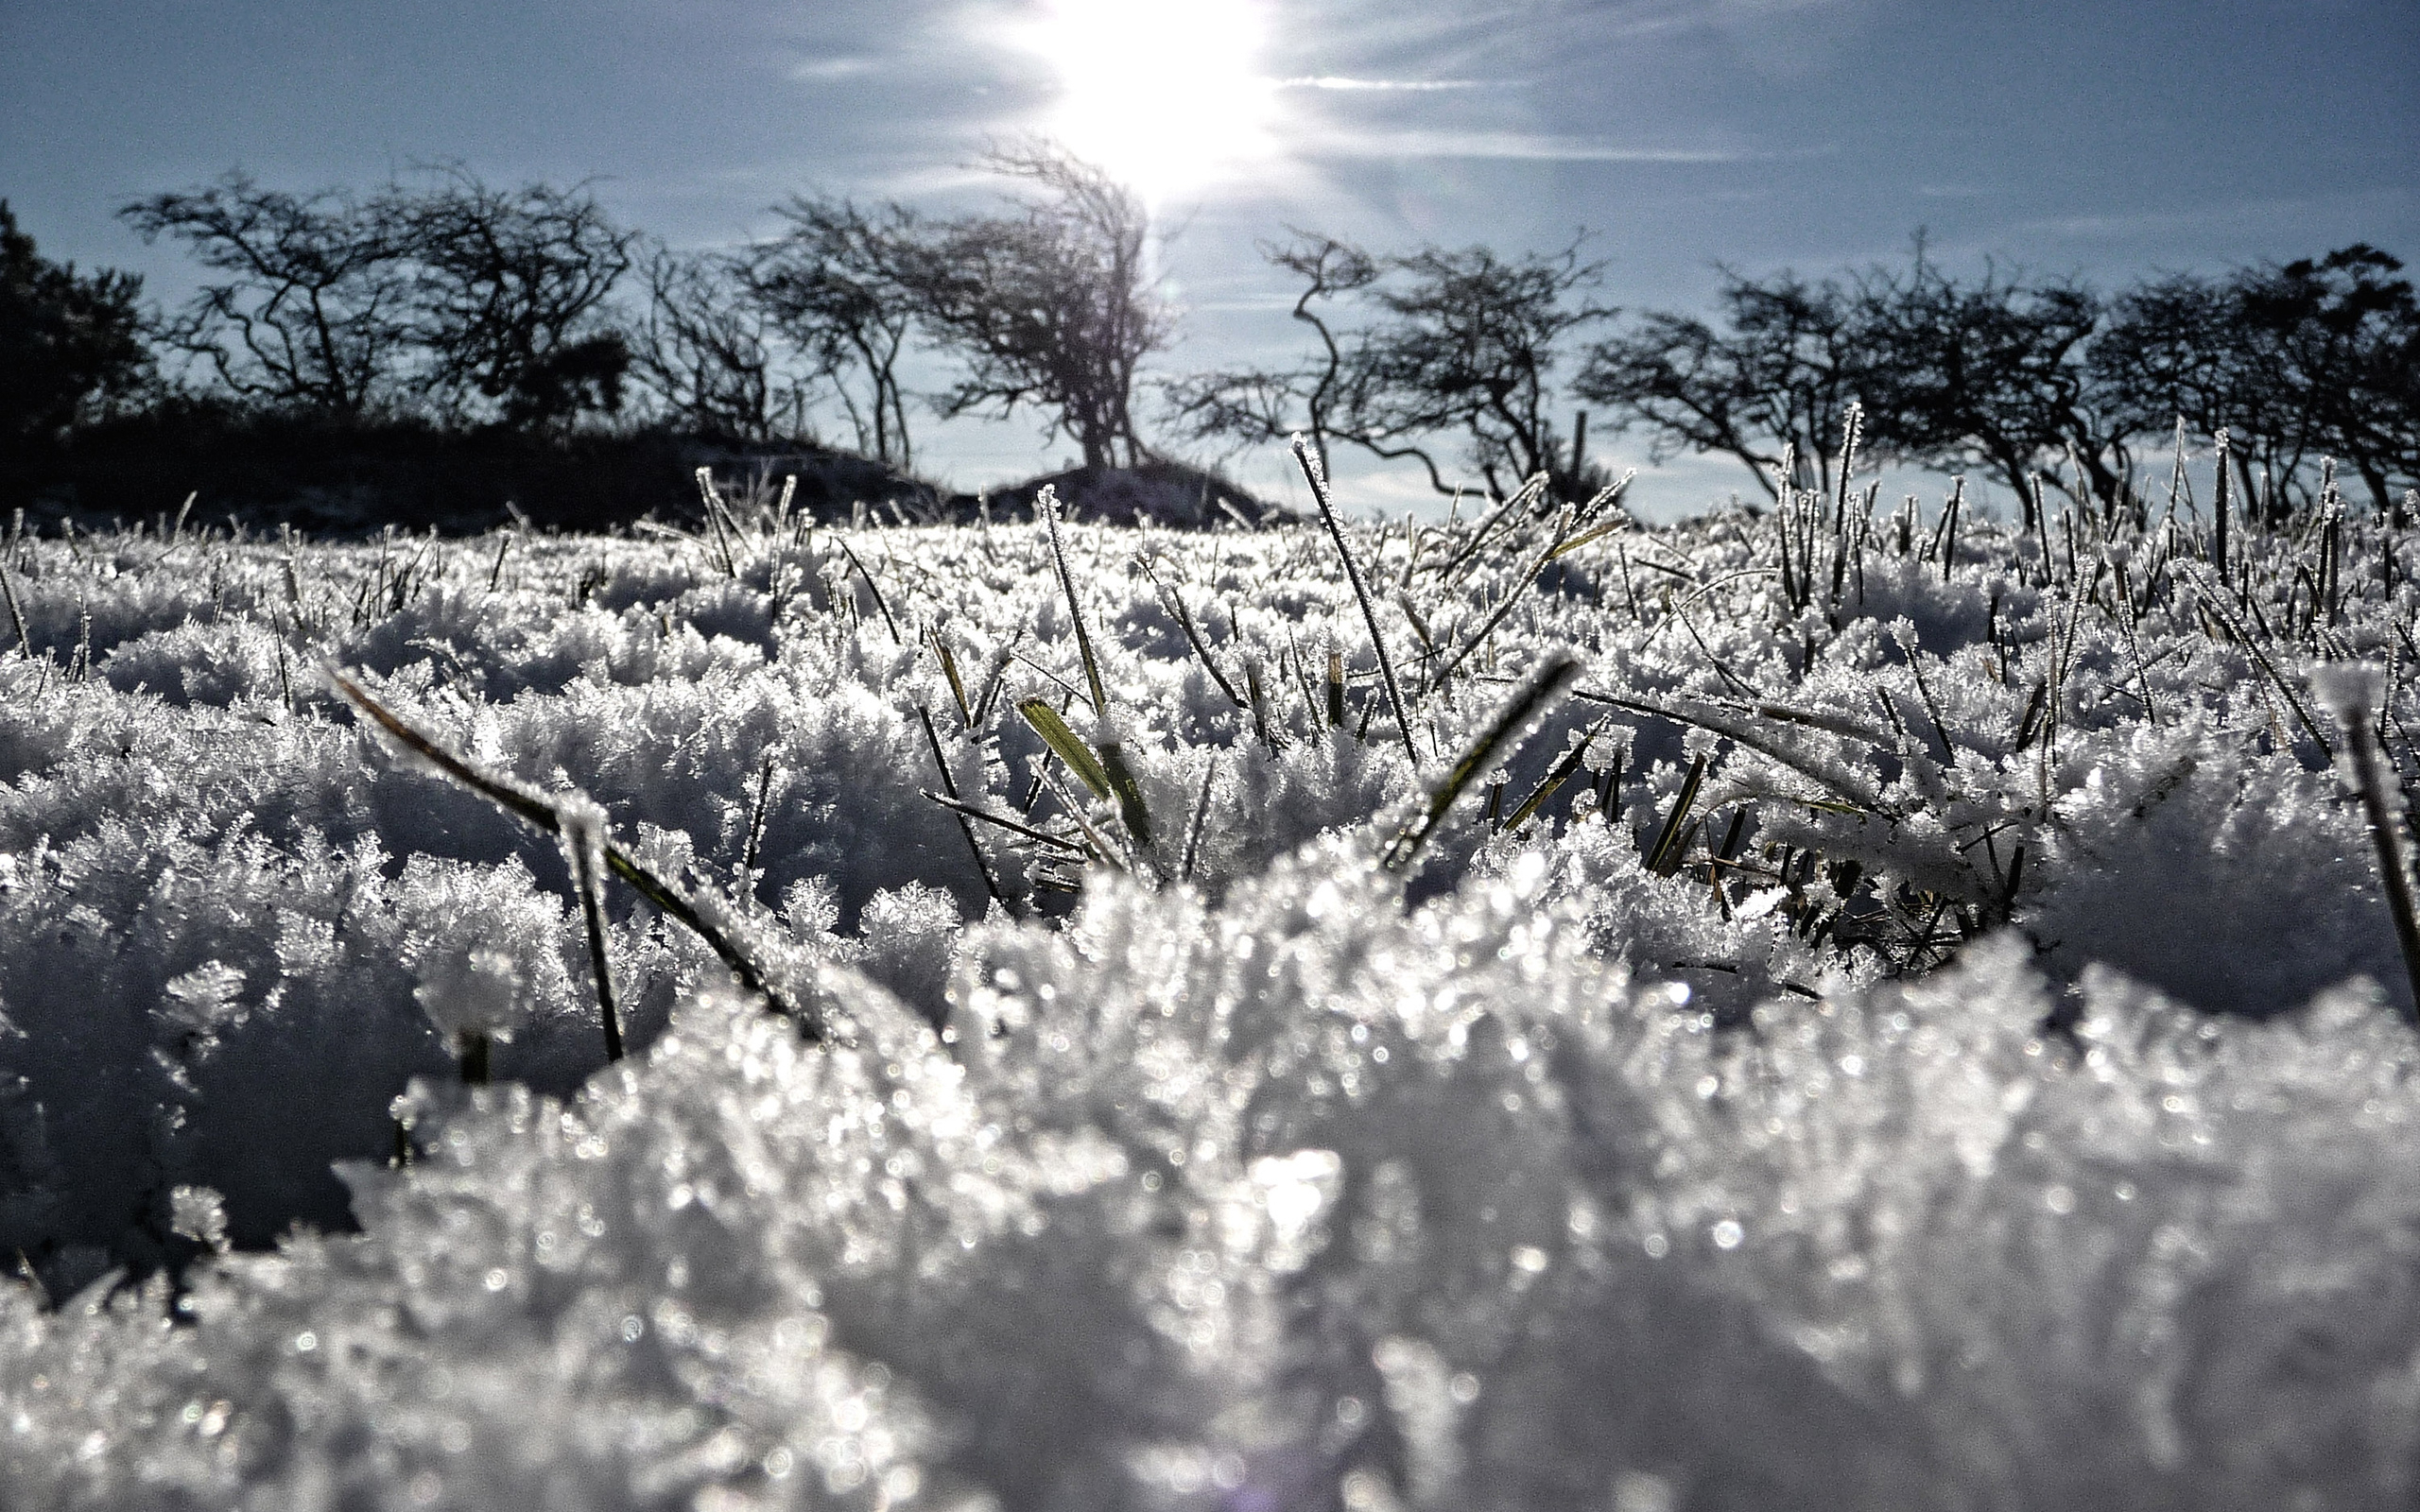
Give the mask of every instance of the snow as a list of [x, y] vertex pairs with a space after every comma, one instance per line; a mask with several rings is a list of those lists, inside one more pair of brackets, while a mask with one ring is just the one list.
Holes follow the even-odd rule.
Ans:
[[[1607, 534], [1526, 579], [1553, 525], [1534, 519], [1455, 563], [1462, 540], [1362, 528], [1353, 542], [1413, 710], [1413, 770], [1332, 542], [1312, 528], [1193, 536], [1062, 525], [1073, 613], [1042, 526], [847, 531], [759, 522], [734, 563], [693, 541], [566, 538], [318, 544], [122, 533], [7, 543], [32, 644], [0, 666], [0, 1237], [26, 1278], [0, 1290], [0, 1505], [53, 1507], [1683, 1507], [2389, 1506], [2420, 1493], [2420, 1050], [2367, 826], [2332, 761], [2360, 711], [2404, 779], [2413, 594], [2377, 528], [2343, 522], [2344, 560], [2297, 577], [2326, 536], [2238, 536], [2251, 586], [2221, 585], [2183, 524], [2080, 522], [2075, 558], [1971, 521], [1952, 556], [1805, 509]], [[831, 1031], [821, 1043], [740, 988], [705, 942], [611, 882], [605, 932], [629, 1058], [609, 1064], [565, 848], [376, 735], [322, 677], [339, 667], [411, 724], [648, 866]], [[1567, 649], [1582, 668], [1407, 865], [1390, 845], [1530, 671]], [[1016, 703], [1038, 696], [1131, 768], [1149, 837], [1060, 767]], [[1505, 818], [1592, 729], [1583, 761], [1517, 832]], [[1667, 868], [1648, 861], [1698, 754], [1708, 762]], [[1198, 658], [1140, 556], [1183, 603], [1241, 708]], [[461, 1084], [462, 1034], [493, 1036], [491, 1086]], [[1046, 844], [942, 807], [924, 788], [1051, 834]], [[1512, 608], [1451, 679], [1430, 671], [1495, 613]], [[1344, 724], [1327, 719], [1328, 654], [1347, 666]], [[1091, 709], [1079, 614], [1110, 707]]]

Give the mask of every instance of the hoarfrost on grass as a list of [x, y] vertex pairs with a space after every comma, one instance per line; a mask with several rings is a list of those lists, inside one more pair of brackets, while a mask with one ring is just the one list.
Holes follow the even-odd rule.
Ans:
[[[2313, 537], [2349, 559], [2295, 576], [2314, 540], [2251, 536], [2242, 587], [2213, 593], [2184, 528], [2094, 521], [2077, 571], [1987, 524], [1931, 551], [1890, 519], [1818, 541], [1801, 507], [1552, 548], [1552, 520], [1355, 537], [1413, 713], [1413, 770], [1333, 544], [1306, 529], [1193, 538], [1063, 526], [1064, 581], [1039, 529], [754, 532], [731, 560], [681, 542], [572, 540], [317, 547], [124, 534], [7, 544], [33, 644], [0, 673], [0, 1237], [39, 1281], [0, 1291], [0, 1501], [42, 1506], [2360, 1506], [2420, 1495], [2420, 1119], [2403, 985], [2365, 831], [2325, 747], [2358, 706], [2401, 762], [2412, 597], [2377, 528]], [[354, 727], [317, 672], [329, 662], [473, 762], [555, 795], [665, 877], [834, 1026], [821, 1047], [737, 990], [707, 944], [610, 887], [604, 943], [631, 1058], [607, 1066], [566, 851]], [[1530, 669], [1567, 647], [1583, 668], [1405, 867], [1388, 844]], [[1128, 790], [1095, 796], [1017, 705], [1041, 697], [1084, 740], [1114, 727]], [[466, 1031], [494, 1038], [492, 1087], [461, 1087], [453, 1052]], [[1115, 724], [1094, 724], [1073, 591]]]

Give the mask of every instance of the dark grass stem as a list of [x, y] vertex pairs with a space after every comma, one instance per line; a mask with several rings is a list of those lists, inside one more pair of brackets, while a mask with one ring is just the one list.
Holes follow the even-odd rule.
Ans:
[[1090, 853], [1085, 846], [1028, 825], [1021, 821], [966, 802], [959, 799], [920, 788], [921, 796], [962, 817], [981, 820], [1043, 845], [1075, 855]]
[[1647, 857], [1647, 868], [1655, 874], [1668, 876], [1678, 870], [1685, 847], [1687, 831], [1686, 822], [1702, 785], [1707, 764], [1706, 756], [1701, 751], [1694, 759], [1692, 766]]
[[484, 1087], [490, 1084], [493, 1038], [487, 1031], [466, 1029], [457, 1032], [458, 1065], [461, 1082], [466, 1087]]
[[1223, 695], [1238, 708], [1249, 708], [1248, 700], [1238, 692], [1212, 659], [1182, 597], [1158, 577], [1148, 558], [1138, 557], [1137, 560], [1155, 590], [1166, 598], [1189, 647]]
[[[954, 810], [954, 816], [989, 897], [1014, 918], [1014, 911], [994, 875], [989, 861], [968, 820], [966, 813]], [[929, 712], [920, 703], [915, 707], [940, 780], [950, 804], [959, 805], [959, 793]]]
[[1206, 765], [1201, 792], [1197, 800], [1183, 851], [1179, 871], [1180, 880], [1190, 881], [1198, 856], [1200, 844], [1210, 805], [1216, 774], [1216, 765], [1215, 762]]
[[601, 812], [589, 803], [562, 805], [559, 835], [572, 876], [587, 936], [593, 980], [598, 1002], [605, 1053], [609, 1063], [623, 1059], [624, 1046], [608, 952], [608, 936], [602, 902], [602, 869], [603, 820]]
[[1305, 437], [1297, 433], [1292, 438], [1291, 450], [1309, 485], [1323, 523], [1340, 558], [1368, 628], [1382, 679], [1413, 773], [1420, 771], [1420, 756], [1392, 660], [1362, 576], [1334, 509], [1323, 470]]
[[895, 644], [904, 646], [908, 644], [877, 583], [845, 539], [838, 543], [854, 569], [866, 584], [876, 607]]

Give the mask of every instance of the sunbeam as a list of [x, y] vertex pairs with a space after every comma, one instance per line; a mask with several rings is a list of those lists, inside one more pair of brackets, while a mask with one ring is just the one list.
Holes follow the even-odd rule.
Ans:
[[1270, 154], [1273, 85], [1261, 60], [1270, 31], [1267, 0], [1192, 0], [1185, 4], [1142, 4], [1132, 0], [1052, 0], [1027, 40], [1057, 69], [1064, 89], [1049, 121], [1051, 132], [1080, 156], [1099, 163], [1155, 203], [1194, 191], [1223, 172]]

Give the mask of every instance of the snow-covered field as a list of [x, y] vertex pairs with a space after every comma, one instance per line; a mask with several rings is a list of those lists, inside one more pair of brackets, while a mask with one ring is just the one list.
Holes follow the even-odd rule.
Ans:
[[[2039, 533], [1820, 498], [1654, 532], [1545, 512], [1350, 533], [1411, 726], [1407, 742], [1335, 544], [1319, 526], [1195, 536], [1067, 526], [1063, 579], [1042, 524], [852, 531], [738, 519], [699, 536], [300, 544], [155, 532], [10, 541], [0, 705], [0, 1237], [28, 1279], [0, 1288], [0, 1503], [9, 1507], [1865, 1508], [2399, 1507], [2420, 1496], [2420, 1093], [2406, 978], [2367, 824], [2336, 768], [2362, 704], [2408, 779], [2419, 544], [2336, 516], [2278, 536], [2235, 530], [2225, 569], [2190, 516], [2053, 521]], [[573, 822], [601, 804], [616, 866], [661, 879], [770, 992], [745, 990], [703, 937], [608, 877], [601, 926], [627, 1058], [611, 1064], [573, 858], [595, 861], [397, 747], [327, 677]], [[1493, 773], [1456, 768], [1521, 701]], [[463, 1085], [486, 1033], [493, 1084]]]

